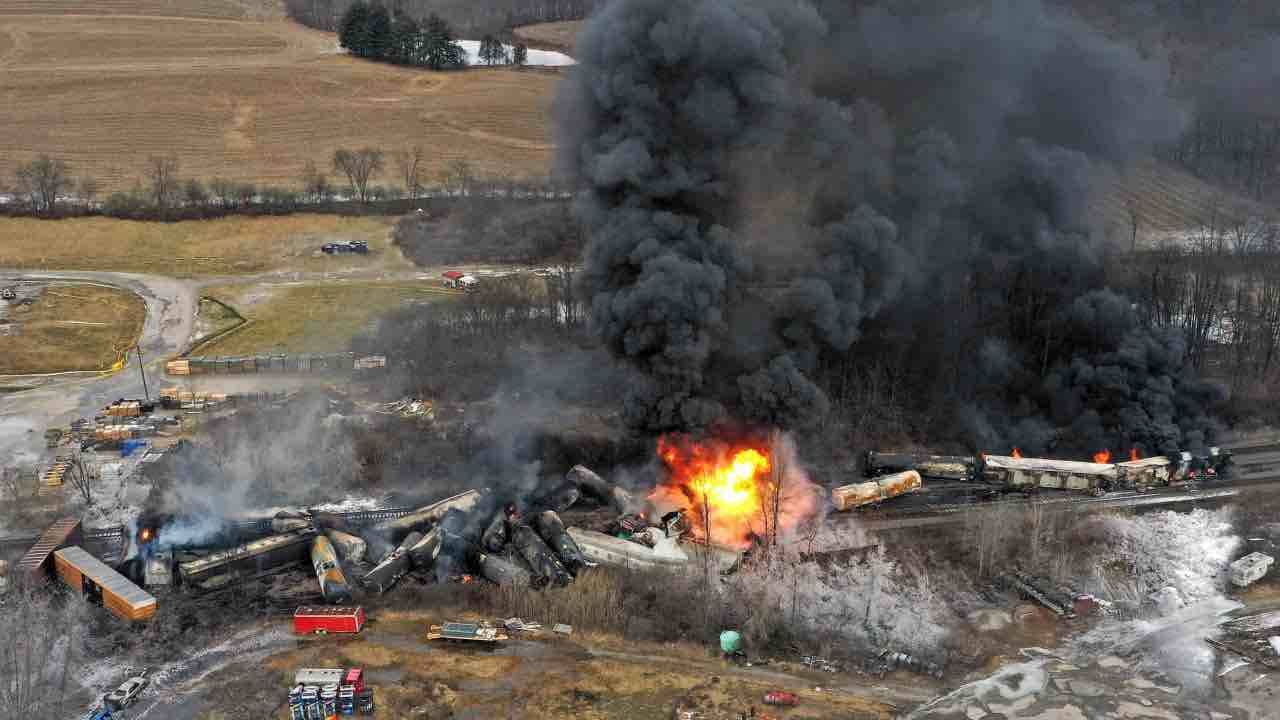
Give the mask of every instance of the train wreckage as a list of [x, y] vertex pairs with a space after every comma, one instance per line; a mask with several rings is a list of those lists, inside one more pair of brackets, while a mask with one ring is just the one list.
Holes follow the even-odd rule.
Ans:
[[[214, 550], [166, 545], [163, 524], [181, 522], [179, 518], [150, 518], [137, 533], [138, 574], [142, 585], [173, 583], [193, 592], [219, 591], [249, 579], [308, 565], [316, 576], [321, 601], [334, 605], [349, 605], [358, 593], [388, 593], [411, 571], [439, 579], [479, 577], [502, 586], [537, 588], [569, 586], [581, 570], [601, 564], [642, 568], [677, 567], [688, 562], [693, 551], [683, 536], [687, 527], [680, 512], [669, 513], [653, 526], [646, 519], [641, 500], [581, 465], [566, 473], [562, 482], [522, 506], [486, 489], [472, 489], [418, 508], [383, 511], [388, 517], [370, 519], [353, 514], [284, 510], [269, 518], [231, 523], [211, 536], [210, 543], [234, 541], [232, 546]], [[608, 519], [596, 529], [569, 526], [560, 515], [586, 497], [595, 501], [591, 517]], [[737, 559], [736, 551], [720, 549], [727, 565]]]

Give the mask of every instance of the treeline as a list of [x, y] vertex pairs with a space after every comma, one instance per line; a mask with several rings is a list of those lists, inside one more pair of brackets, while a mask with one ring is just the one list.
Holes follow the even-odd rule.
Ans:
[[1280, 227], [1260, 219], [1239, 219], [1213, 215], [1187, 237], [1132, 256], [1132, 262], [1117, 266], [1115, 283], [1136, 301], [1150, 327], [1170, 329], [1181, 334], [1190, 366], [1205, 375], [1220, 380], [1230, 389], [1232, 397], [1247, 403], [1269, 396], [1280, 377]]
[[1202, 110], [1195, 117], [1188, 132], [1175, 144], [1162, 150], [1164, 157], [1180, 165], [1195, 175], [1239, 190], [1260, 201], [1271, 200], [1279, 196], [1280, 186], [1280, 117], [1258, 113], [1221, 111], [1209, 112]]
[[453, 38], [452, 30], [444, 20], [433, 14], [421, 26], [411, 17], [397, 12], [393, 14], [383, 5], [376, 2], [371, 5], [363, 0], [359, 0], [352, 4], [342, 18], [338, 30], [339, 44], [357, 57], [405, 65], [430, 67], [435, 70], [465, 67], [467, 63], [466, 52]]
[[[463, 35], [478, 38], [488, 34], [500, 34], [516, 26], [536, 23], [584, 19], [597, 3], [597, 0], [389, 0], [392, 12], [417, 19], [420, 23], [434, 13]], [[328, 31], [338, 31], [342, 17], [357, 0], [285, 0], [286, 10], [292, 18], [305, 25]]]
[[388, 153], [378, 148], [338, 149], [324, 166], [308, 161], [294, 186], [263, 185], [215, 177], [207, 180], [181, 175], [179, 159], [174, 155], [149, 157], [143, 175], [136, 179], [132, 188], [102, 196], [99, 182], [90, 175], [77, 175], [68, 161], [44, 155], [17, 167], [12, 188], [0, 187], [0, 196], [9, 195], [12, 200], [0, 203], [0, 214], [48, 218], [93, 215], [142, 220], [177, 220], [206, 218], [237, 214], [255, 215], [315, 211], [361, 214], [408, 212], [432, 201], [467, 199], [562, 200], [569, 196], [571, 188], [554, 178], [523, 179], [478, 173], [466, 160], [451, 161], [432, 178], [427, 175], [428, 155], [420, 145]]

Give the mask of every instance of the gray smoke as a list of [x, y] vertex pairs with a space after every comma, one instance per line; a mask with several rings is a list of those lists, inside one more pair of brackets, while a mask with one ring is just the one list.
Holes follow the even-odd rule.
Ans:
[[[1023, 436], [1051, 446], [1068, 406], [1043, 382], [1085, 397], [1102, 390], [1081, 367], [1110, 367], [1112, 357], [1126, 358], [1129, 389], [1182, 382], [1181, 355], [1168, 338], [1131, 339], [1135, 324], [1081, 356], [1066, 341], [1075, 301], [1103, 288], [1103, 237], [1090, 212], [1091, 188], [1103, 166], [1121, 165], [1180, 134], [1187, 114], [1169, 95], [1169, 65], [1161, 55], [1141, 53], [1040, 2], [974, 2], [955, 10], [886, 2], [859, 3], [750, 0], [616, 0], [594, 16], [578, 41], [579, 65], [564, 85], [558, 114], [564, 162], [585, 186], [577, 210], [590, 236], [582, 285], [592, 298], [594, 326], [614, 353], [640, 369], [647, 378], [628, 398], [629, 418], [646, 430], [698, 429], [729, 418], [794, 427], [819, 419], [829, 405], [820, 385], [823, 359], [855, 352], [872, 322], [899, 327], [895, 341], [910, 355], [946, 356], [913, 362], [925, 378], [959, 378], [972, 389], [950, 388], [946, 394], [971, 443], [995, 446]], [[1194, 422], [1131, 390], [1132, 406], [1109, 413], [1126, 433], [1165, 438]], [[1026, 405], [1013, 423], [1002, 418], [1019, 403]]]

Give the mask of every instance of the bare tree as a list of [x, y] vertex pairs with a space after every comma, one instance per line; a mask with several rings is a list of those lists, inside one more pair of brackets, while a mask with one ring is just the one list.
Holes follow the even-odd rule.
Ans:
[[0, 469], [0, 497], [6, 497], [15, 502], [21, 497], [21, 476], [18, 467], [5, 467]]
[[82, 200], [87, 205], [92, 206], [99, 191], [100, 187], [98, 181], [94, 178], [86, 175], [78, 179], [78, 190]]
[[416, 200], [421, 192], [422, 184], [423, 165], [425, 160], [425, 150], [419, 145], [415, 145], [411, 149], [398, 151], [395, 155], [396, 164], [403, 182], [406, 194], [410, 200]]
[[71, 709], [69, 701], [73, 684], [72, 668], [82, 655], [81, 634], [78, 630], [85, 623], [86, 605], [81, 602], [54, 603], [48, 592], [20, 588], [11, 593], [0, 616], [0, 715], [13, 718], [44, 718], [65, 716]]
[[217, 201], [219, 206], [223, 208], [229, 208], [234, 206], [236, 201], [236, 184], [232, 181], [225, 179], [216, 177], [210, 181], [209, 186], [212, 194]]
[[148, 158], [147, 177], [151, 186], [151, 194], [154, 205], [161, 210], [168, 208], [178, 195], [180, 183], [177, 176], [179, 167], [178, 159], [174, 155], [164, 156], [153, 155]]
[[383, 156], [382, 151], [375, 148], [366, 147], [355, 151], [344, 149], [336, 150], [333, 157], [333, 165], [334, 169], [343, 173], [347, 178], [352, 193], [363, 203], [369, 202], [369, 181], [383, 169]]
[[308, 160], [304, 168], [302, 177], [304, 194], [308, 200], [314, 203], [324, 203], [330, 198], [332, 192], [327, 175], [319, 170], [313, 161]]
[[89, 471], [82, 454], [76, 451], [67, 461], [68, 465], [64, 478], [64, 483], [70, 486], [84, 502], [86, 506], [93, 505], [93, 493], [96, 486], [95, 479]]
[[1139, 205], [1136, 198], [1129, 198], [1126, 202], [1126, 210], [1130, 222], [1131, 236], [1131, 244], [1130, 253], [1136, 252], [1137, 237], [1142, 220], [1143, 219]]
[[467, 196], [475, 179], [475, 174], [469, 162], [462, 158], [451, 161], [441, 174], [441, 179], [447, 191], [452, 195]]
[[41, 214], [53, 214], [59, 193], [70, 187], [72, 183], [68, 165], [64, 161], [52, 159], [47, 155], [42, 155], [35, 160], [18, 167], [16, 175], [19, 194], [26, 196], [34, 212]]

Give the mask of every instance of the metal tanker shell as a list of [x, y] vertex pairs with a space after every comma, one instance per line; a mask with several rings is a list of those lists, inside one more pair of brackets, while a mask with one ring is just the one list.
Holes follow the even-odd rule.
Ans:
[[338, 559], [337, 553], [329, 539], [323, 535], [318, 535], [313, 542], [311, 553], [312, 564], [318, 580], [322, 594], [326, 601], [335, 604], [349, 603], [352, 599], [352, 594]]
[[922, 479], [920, 473], [914, 470], [908, 470], [903, 472], [887, 475], [866, 482], [837, 487], [832, 490], [832, 500], [836, 509], [842, 511], [875, 503], [920, 489], [922, 485]]

